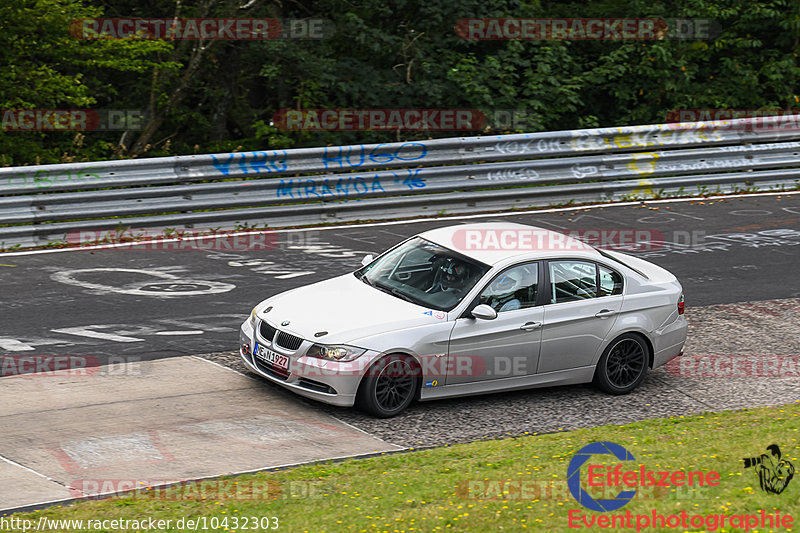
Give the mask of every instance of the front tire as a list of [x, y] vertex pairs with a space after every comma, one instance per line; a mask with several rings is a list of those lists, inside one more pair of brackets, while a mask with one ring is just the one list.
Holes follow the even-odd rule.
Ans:
[[640, 335], [628, 333], [617, 338], [609, 344], [598, 362], [593, 382], [598, 387], [605, 392], [615, 395], [623, 395], [631, 392], [638, 387], [645, 378], [648, 370], [650, 351], [648, 345]]
[[410, 405], [417, 393], [418, 387], [418, 368], [411, 357], [398, 355], [391, 355], [380, 359], [376, 364], [372, 365], [363, 379], [356, 398], [357, 405], [361, 410], [380, 418], [388, 418], [397, 415]]

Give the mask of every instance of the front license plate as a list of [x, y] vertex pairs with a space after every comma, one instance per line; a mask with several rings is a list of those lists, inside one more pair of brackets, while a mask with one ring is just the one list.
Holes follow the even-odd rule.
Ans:
[[288, 356], [282, 355], [272, 351], [257, 343], [254, 350], [257, 358], [274, 366], [280, 369], [288, 370], [289, 360]]

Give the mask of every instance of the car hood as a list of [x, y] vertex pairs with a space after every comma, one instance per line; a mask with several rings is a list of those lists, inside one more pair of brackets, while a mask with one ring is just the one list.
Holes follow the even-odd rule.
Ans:
[[[267, 320], [281, 330], [306, 339], [326, 344], [351, 343], [358, 346], [357, 340], [385, 332], [427, 325], [448, 319], [448, 313], [431, 309], [406, 301], [368, 285], [350, 273], [345, 275], [291, 290], [267, 299], [258, 306], [258, 317]], [[271, 311], [264, 313], [264, 309], [271, 306]], [[321, 336], [314, 336], [320, 332], [328, 332]], [[359, 346], [366, 349], [370, 346]]]

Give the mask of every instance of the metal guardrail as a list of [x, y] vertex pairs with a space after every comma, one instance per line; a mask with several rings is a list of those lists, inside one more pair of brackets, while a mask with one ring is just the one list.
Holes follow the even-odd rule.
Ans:
[[273, 227], [370, 219], [527, 208], [556, 204], [775, 188], [796, 189], [800, 183], [800, 130], [765, 128], [764, 120], [741, 119], [730, 121], [669, 124], [478, 137], [464, 137], [412, 142], [239, 153], [5, 168], [0, 169], [0, 249], [62, 241], [69, 232], [83, 229], [146, 228], [200, 228]]

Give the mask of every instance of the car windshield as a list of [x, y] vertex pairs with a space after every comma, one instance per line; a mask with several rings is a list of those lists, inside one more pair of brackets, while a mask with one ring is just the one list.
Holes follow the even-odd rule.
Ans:
[[358, 278], [376, 288], [422, 306], [445, 311], [453, 309], [488, 270], [488, 266], [468, 258], [454, 251], [416, 236], [387, 252], [355, 273]]

